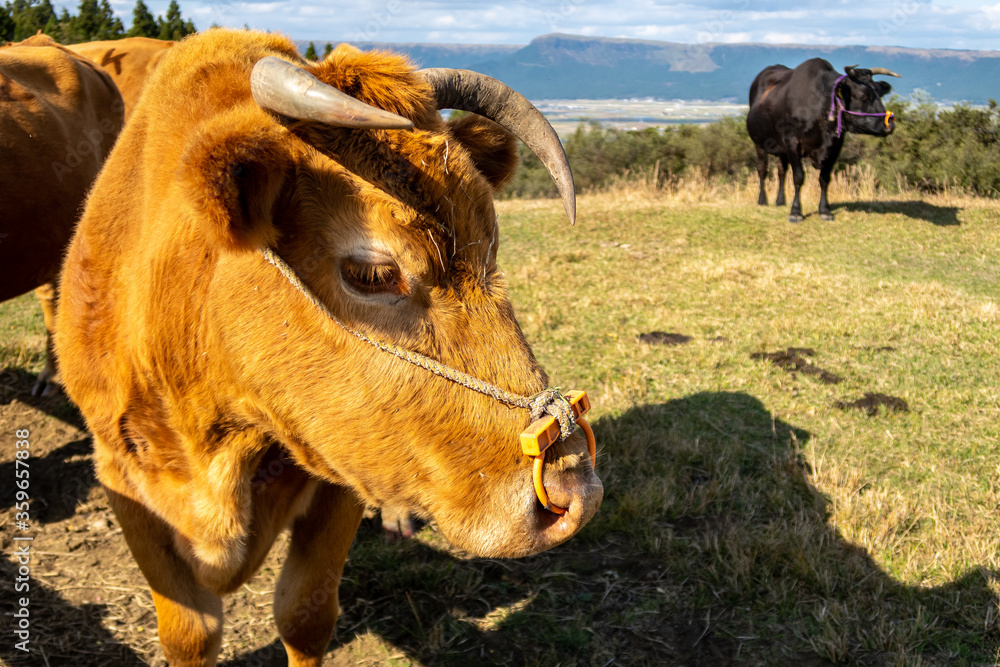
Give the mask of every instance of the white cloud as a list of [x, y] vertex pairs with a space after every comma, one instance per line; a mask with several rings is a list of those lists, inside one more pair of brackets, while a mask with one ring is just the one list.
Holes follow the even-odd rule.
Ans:
[[983, 6], [981, 9], [986, 16], [992, 30], [1000, 30], [1000, 3], [992, 6]]
[[[997, 32], [1000, 28], [1000, 4], [983, 5], [981, 0], [895, 0], [870, 4], [853, 0], [801, 0], [793, 6], [785, 0], [709, 0], [696, 4], [694, 0], [633, 0], [627, 3], [602, 0], [493, 0], [484, 3], [460, 0], [179, 0], [183, 15], [202, 29], [214, 22], [234, 26], [248, 25], [284, 32], [298, 39], [332, 41], [365, 37], [379, 41], [525, 44], [536, 36], [553, 32], [697, 43], [745, 41], [783, 43], [851, 44], [940, 48], [998, 49]], [[135, 0], [112, 0], [114, 8], [128, 28]], [[170, 0], [145, 0], [154, 14], [164, 14]], [[77, 10], [78, 0], [54, 0], [58, 9]]]
[[772, 44], [825, 44], [829, 42], [829, 37], [811, 32], [767, 32], [762, 35], [759, 40], [751, 40]]
[[723, 39], [717, 40], [724, 43], [744, 43], [752, 41], [752, 33], [748, 32], [735, 32], [724, 34]]
[[435, 28], [440, 30], [443, 29], [455, 29], [455, 27], [460, 25], [458, 19], [453, 15], [447, 15], [443, 16], [435, 17], [431, 19], [430, 24]]

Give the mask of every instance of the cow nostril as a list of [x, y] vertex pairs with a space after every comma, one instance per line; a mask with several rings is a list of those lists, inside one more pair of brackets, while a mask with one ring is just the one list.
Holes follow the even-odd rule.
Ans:
[[545, 509], [536, 500], [535, 523], [541, 543], [548, 548], [564, 541], [581, 529], [593, 516], [597, 511], [603, 498], [603, 486], [589, 462], [581, 461], [569, 468], [560, 470], [551, 469], [547, 472], [545, 480], [550, 504], [565, 508], [564, 514], [557, 514]]
[[568, 503], [564, 505], [556, 504], [550, 500], [548, 492], [545, 487], [544, 475], [545, 457], [544, 452], [542, 455], [534, 458], [532, 478], [535, 492], [537, 498], [542, 507], [556, 515], [564, 515], [568, 507]]
[[[536, 485], [536, 495], [541, 505], [554, 514], [561, 515], [571, 508], [575, 501], [579, 503], [590, 492], [596, 473], [589, 459], [581, 457], [578, 463], [567, 469], [559, 469], [558, 464], [543, 465], [543, 473], [541, 477], [535, 475]], [[544, 489], [539, 494], [538, 483], [540, 478]]]
[[[542, 507], [556, 515], [561, 515], [565, 514], [573, 497], [566, 498], [567, 502], [562, 503], [552, 501], [545, 485], [544, 476], [546, 454], [544, 450], [540, 455], [534, 456], [532, 475], [533, 484], [536, 496]], [[578, 417], [577, 422], [585, 436], [592, 472], [596, 470], [596, 440], [592, 429], [586, 421]]]

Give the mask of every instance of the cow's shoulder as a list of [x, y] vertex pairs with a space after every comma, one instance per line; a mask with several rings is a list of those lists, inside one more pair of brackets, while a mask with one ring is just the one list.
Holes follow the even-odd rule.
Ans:
[[807, 76], [817, 76], [829, 73], [836, 72], [836, 70], [829, 61], [819, 57], [815, 57], [807, 60], [800, 64], [796, 69], [801, 74]]
[[[109, 76], [90, 59], [72, 51], [45, 34], [39, 34], [21, 42], [10, 44], [0, 49], [0, 76], [8, 95], [17, 93], [37, 99], [50, 99], [61, 98], [65, 104], [54, 104], [71, 109], [84, 100], [93, 100], [97, 103], [105, 102], [112, 103], [118, 96], [117, 88]], [[5, 94], [0, 91], [0, 99]]]

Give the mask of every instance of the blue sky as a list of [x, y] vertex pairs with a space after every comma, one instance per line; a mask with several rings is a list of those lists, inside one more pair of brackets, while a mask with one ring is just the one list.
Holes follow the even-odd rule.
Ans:
[[[802, 0], [793, 3], [770, 0], [709, 0], [700, 3], [639, 0], [623, 3], [592, 0], [507, 0], [500, 2], [418, 0], [179, 0], [182, 11], [200, 30], [214, 23], [236, 27], [244, 26], [279, 31], [297, 39], [321, 42], [358, 41], [525, 44], [537, 36], [554, 32], [607, 37], [623, 37], [691, 43], [742, 42], [875, 45], [932, 48], [1000, 50], [1000, 1], [983, 0], [896, 0], [888, 2], [861, 0]], [[127, 27], [135, 0], [110, 0]], [[164, 13], [169, 0], [145, 0], [154, 13]]]

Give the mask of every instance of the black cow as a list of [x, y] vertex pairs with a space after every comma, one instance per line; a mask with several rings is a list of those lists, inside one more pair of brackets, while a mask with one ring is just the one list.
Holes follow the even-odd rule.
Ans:
[[765, 181], [767, 174], [768, 153], [780, 159], [776, 205], [784, 206], [784, 178], [787, 167], [791, 163], [795, 192], [789, 215], [789, 222], [802, 222], [799, 194], [804, 179], [802, 159], [808, 157], [820, 172], [821, 199], [818, 206], [821, 220], [833, 220], [827, 200], [827, 189], [832, 169], [843, 145], [843, 133], [847, 131], [886, 137], [894, 128], [893, 115], [885, 110], [881, 100], [892, 88], [888, 83], [871, 79], [873, 75], [901, 76], [884, 68], [860, 69], [855, 66], [845, 67], [845, 75], [840, 75], [825, 59], [813, 58], [792, 69], [779, 64], [767, 67], [755, 79], [750, 89], [747, 129], [757, 148], [757, 169], [760, 181], [759, 205], [766, 205]]

